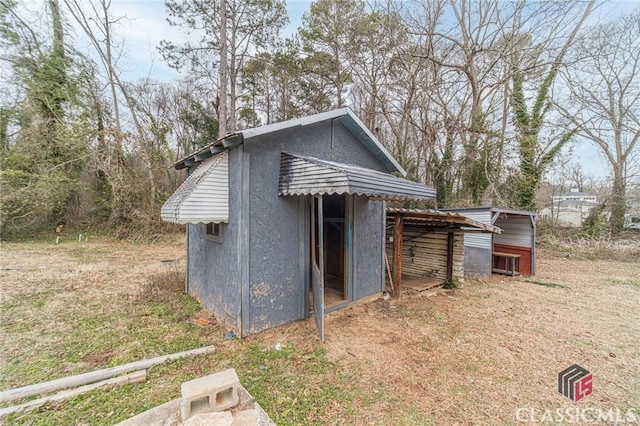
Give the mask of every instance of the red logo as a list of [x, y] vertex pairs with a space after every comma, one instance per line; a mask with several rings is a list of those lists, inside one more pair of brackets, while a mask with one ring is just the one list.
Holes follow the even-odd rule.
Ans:
[[593, 376], [589, 371], [575, 364], [558, 373], [558, 391], [565, 396], [572, 400], [577, 402], [592, 393], [593, 389]]

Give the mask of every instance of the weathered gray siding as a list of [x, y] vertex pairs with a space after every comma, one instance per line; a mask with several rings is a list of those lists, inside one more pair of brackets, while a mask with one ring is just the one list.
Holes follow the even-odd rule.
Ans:
[[464, 268], [465, 270], [464, 274], [466, 278], [483, 278], [490, 277], [492, 273], [492, 248], [483, 248], [464, 245]]
[[[492, 234], [486, 233], [466, 233], [464, 237], [464, 247], [475, 247], [490, 250], [492, 245]], [[464, 210], [458, 212], [466, 216], [485, 224], [491, 225], [492, 218], [491, 211], [487, 209], [488, 210]]]
[[[250, 167], [248, 193], [244, 203], [248, 203], [248, 246], [242, 255], [249, 258], [248, 288], [250, 294], [243, 309], [248, 309], [249, 314], [244, 313], [243, 335], [302, 318], [306, 315], [305, 300], [308, 296], [308, 277], [300, 263], [308, 260], [309, 237], [305, 222], [309, 218], [301, 213], [304, 209], [299, 204], [300, 197], [278, 196], [279, 165], [281, 152], [310, 156], [384, 171], [384, 167], [373, 156], [370, 151], [360, 144], [340, 122], [324, 122], [262, 135], [246, 140], [243, 147], [245, 153], [250, 155]], [[380, 262], [382, 255], [382, 240], [383, 202], [356, 201], [355, 214], [361, 216], [354, 222], [363, 221], [354, 232], [354, 249], [356, 284], [356, 296], [381, 290], [382, 284], [382, 274]], [[364, 217], [365, 211], [379, 215], [368, 219]], [[371, 236], [366, 234], [364, 226], [371, 226]]]
[[[482, 233], [466, 233], [464, 236], [464, 276], [470, 278], [479, 278], [491, 276], [492, 272], [491, 266], [492, 264], [492, 234]], [[466, 216], [485, 224], [491, 225], [492, 218], [490, 209], [472, 210], [464, 210], [456, 210]]]
[[384, 235], [383, 221], [385, 213], [383, 201], [371, 201], [361, 196], [354, 196], [354, 229], [353, 242], [355, 262], [354, 269], [354, 299], [359, 299], [384, 290], [382, 259]]
[[241, 305], [240, 300], [240, 276], [238, 272], [239, 256], [238, 252], [241, 223], [239, 215], [242, 193], [240, 189], [242, 169], [240, 163], [242, 154], [241, 150], [230, 150], [229, 155], [229, 223], [221, 225], [220, 231], [221, 235], [220, 242], [212, 241], [205, 236], [205, 224], [187, 224], [188, 244], [187, 248], [188, 264], [188, 292], [195, 296], [221, 321], [228, 327], [238, 331]]

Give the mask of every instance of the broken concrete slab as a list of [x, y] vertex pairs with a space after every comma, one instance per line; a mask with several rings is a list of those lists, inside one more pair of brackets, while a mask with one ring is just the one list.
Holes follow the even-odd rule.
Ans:
[[212, 412], [195, 414], [189, 418], [189, 419], [182, 423], [182, 426], [231, 426], [234, 422], [234, 416], [230, 412], [226, 411], [219, 412]]
[[[139, 414], [118, 424], [117, 426], [181, 426], [180, 409], [181, 398], [178, 398]], [[245, 389], [241, 384], [238, 389], [239, 402], [238, 406], [228, 411], [235, 418], [237, 414], [249, 410], [254, 410], [258, 418], [256, 423], [240, 423], [235, 426], [275, 426], [275, 424], [268, 415]], [[247, 414], [241, 414], [241, 420], [247, 420]]]
[[239, 411], [234, 414], [232, 426], [254, 426], [259, 424], [259, 416], [257, 410], [253, 409]]
[[178, 398], [139, 414], [129, 419], [119, 423], [117, 426], [177, 426], [181, 423], [180, 414], [180, 407], [181, 399]]

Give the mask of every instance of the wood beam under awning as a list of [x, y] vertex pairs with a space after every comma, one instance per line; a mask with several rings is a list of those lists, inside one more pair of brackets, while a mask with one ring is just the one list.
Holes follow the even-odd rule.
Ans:
[[447, 264], [446, 279], [448, 283], [451, 283], [453, 279], [453, 266], [454, 244], [454, 232], [450, 230], [447, 234]]
[[403, 225], [404, 217], [400, 214], [396, 214], [394, 219], [393, 238], [393, 249], [392, 262], [394, 295], [395, 297], [399, 298], [401, 292], [402, 270], [402, 255], [403, 233]]

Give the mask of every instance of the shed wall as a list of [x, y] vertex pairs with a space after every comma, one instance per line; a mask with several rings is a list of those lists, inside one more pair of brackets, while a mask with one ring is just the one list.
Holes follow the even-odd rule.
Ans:
[[[521, 275], [526, 276], [532, 275], [532, 249], [528, 247], [517, 246], [501, 244], [494, 244], [494, 251], [496, 252], [509, 253], [513, 254], [520, 255], [520, 269], [519, 271]], [[500, 269], [506, 270], [505, 261], [501, 259], [496, 259], [496, 267]]]
[[[218, 319], [238, 332], [241, 306], [240, 297], [240, 278], [238, 272], [239, 241], [241, 222], [237, 213], [229, 215], [229, 223], [223, 223], [220, 228], [221, 238], [217, 241], [207, 238], [204, 224], [187, 224], [188, 244], [187, 248], [188, 264], [188, 292], [198, 298]], [[242, 154], [240, 150], [230, 150], [229, 155], [229, 212], [238, 212], [241, 201], [242, 192], [239, 190], [241, 171], [240, 163]]]
[[520, 255], [520, 273], [525, 276], [534, 274], [535, 254], [535, 238], [534, 240], [535, 229], [532, 223], [530, 215], [518, 215], [506, 213], [496, 213], [494, 224], [502, 229], [503, 233], [494, 236], [493, 252], [494, 251], [516, 254]]
[[[486, 234], [466, 233], [464, 237], [464, 261], [465, 277], [476, 278], [489, 277], [492, 273], [493, 251], [503, 251], [516, 254], [521, 254], [521, 274], [535, 274], [535, 227], [531, 221], [531, 216], [526, 212], [520, 213], [488, 208], [478, 208], [476, 209], [450, 209], [449, 211], [457, 212], [486, 224], [496, 226], [502, 229], [502, 234]], [[523, 261], [522, 257], [529, 257]], [[526, 270], [524, 265], [529, 265]], [[496, 249], [496, 244], [500, 249]]]
[[498, 234], [494, 236], [494, 244], [500, 244], [531, 248], [532, 246], [532, 224], [529, 216], [507, 215], [500, 214], [495, 221], [494, 225], [502, 229], [502, 234]]
[[[470, 278], [479, 278], [491, 276], [492, 248], [492, 235], [484, 233], [466, 233], [464, 236], [464, 276]], [[482, 223], [491, 225], [491, 211], [488, 209], [480, 210], [459, 210], [460, 213]]]
[[[492, 234], [484, 233], [466, 233], [464, 236], [464, 247], [474, 247], [491, 250], [492, 240]], [[491, 225], [492, 217], [490, 210], [480, 210], [476, 211], [472, 210], [466, 210], [464, 211], [460, 211], [461, 214], [475, 220], [485, 224]]]
[[[243, 256], [249, 256], [248, 288], [249, 292], [248, 304], [242, 308], [250, 310], [243, 324], [243, 334], [248, 334], [305, 317], [308, 294], [308, 275], [302, 262], [307, 262], [309, 241], [308, 225], [302, 222], [308, 220], [299, 204], [300, 197], [278, 196], [279, 166], [281, 152], [315, 157], [385, 171], [383, 167], [364, 146], [359, 143], [343, 125], [338, 122], [327, 121], [306, 126], [287, 129], [280, 132], [262, 135], [246, 140], [243, 146], [244, 152], [250, 156], [250, 173], [248, 195], [245, 201], [248, 205], [248, 246]], [[382, 272], [379, 264], [382, 257], [382, 227], [384, 211], [382, 202], [363, 200], [355, 201], [354, 257], [355, 261], [355, 296], [360, 297], [382, 286]]]
[[354, 196], [354, 233], [353, 238], [355, 263], [354, 268], [354, 300], [384, 291], [385, 282], [383, 276], [383, 260], [385, 207], [383, 201], [373, 201], [361, 196]]

